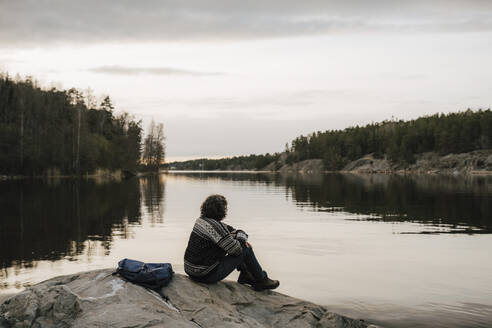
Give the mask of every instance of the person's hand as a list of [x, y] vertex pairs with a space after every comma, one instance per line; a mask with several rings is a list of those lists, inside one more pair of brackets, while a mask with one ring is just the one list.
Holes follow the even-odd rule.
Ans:
[[246, 246], [247, 248], [251, 248], [251, 244], [248, 242], [246, 242]]

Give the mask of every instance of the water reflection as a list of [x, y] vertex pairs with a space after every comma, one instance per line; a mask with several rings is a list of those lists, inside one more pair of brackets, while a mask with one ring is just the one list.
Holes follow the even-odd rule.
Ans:
[[141, 193], [143, 197], [143, 203], [146, 209], [152, 226], [156, 224], [161, 224], [164, 222], [165, 196], [165, 175], [151, 175], [140, 178]]
[[[325, 211], [340, 208], [349, 212], [370, 215], [372, 220], [393, 221], [406, 221], [421, 222], [451, 229], [438, 232], [459, 232], [488, 233], [492, 232], [492, 180], [488, 177], [419, 176], [377, 175], [353, 175], [330, 174], [320, 176], [317, 180], [307, 179], [286, 178], [286, 186], [292, 190], [293, 197], [300, 203], [306, 203], [321, 211]], [[430, 231], [421, 231], [426, 234]]]
[[[246, 173], [180, 173], [152, 176], [123, 181], [29, 180], [0, 182], [0, 296], [18, 291], [31, 284], [59, 275], [114, 266], [120, 258], [131, 257], [146, 261], [172, 262], [178, 272], [183, 272], [182, 257], [195, 216], [204, 197], [213, 192], [226, 194], [232, 206], [228, 222], [248, 231], [264, 262], [282, 281], [281, 292], [322, 304], [328, 304], [334, 310], [391, 327], [441, 326], [446, 327], [484, 327], [491, 322], [491, 265], [488, 261], [492, 235], [398, 235], [403, 231], [425, 232], [431, 230], [472, 228], [488, 232], [491, 226], [492, 177], [456, 177], [323, 174], [319, 175]], [[395, 224], [350, 221], [354, 219], [399, 222]], [[286, 265], [295, 259], [296, 265]]]
[[81, 180], [65, 179], [56, 181], [25, 180], [1, 182], [0, 187], [0, 206], [2, 213], [0, 220], [0, 267], [5, 268], [13, 266], [30, 267], [34, 261], [45, 260], [55, 260], [65, 257], [74, 257], [86, 251], [90, 254], [94, 250], [87, 250], [86, 240], [99, 240], [104, 252], [108, 253], [115, 233], [124, 239], [130, 236], [128, 225], [140, 223], [141, 217], [139, 179], [120, 182], [110, 181], [103, 183], [93, 180]]
[[492, 233], [492, 176], [470, 176], [466, 177], [448, 176], [357, 175], [353, 174], [282, 174], [248, 173], [237, 174], [223, 173], [172, 173], [199, 179], [215, 179], [270, 184], [284, 187], [288, 196], [291, 196], [299, 207], [320, 211], [343, 211], [367, 215], [361, 220], [371, 220], [393, 222], [401, 222], [405, 221], [418, 222], [433, 226], [440, 229], [431, 230], [425, 229], [417, 233]]

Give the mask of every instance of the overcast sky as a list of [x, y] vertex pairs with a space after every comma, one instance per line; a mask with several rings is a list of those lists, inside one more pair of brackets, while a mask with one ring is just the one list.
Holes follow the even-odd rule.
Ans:
[[152, 117], [166, 126], [168, 160], [235, 155], [281, 151], [296, 136], [320, 130], [336, 129], [394, 118], [408, 119], [432, 113], [491, 107], [492, 98], [492, 0], [407, 1], [387, 0], [334, 1], [324, 0], [251, 0], [247, 1], [215, 0], [138, 1], [0, 0], [0, 70], [34, 76], [45, 86], [92, 88], [97, 95], [109, 94], [118, 109], [130, 112], [147, 126]]

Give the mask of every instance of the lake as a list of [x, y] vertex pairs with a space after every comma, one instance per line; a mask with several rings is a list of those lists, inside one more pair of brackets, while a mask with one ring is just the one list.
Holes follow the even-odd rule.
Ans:
[[[58, 275], [116, 266], [118, 260], [127, 257], [149, 262], [171, 262], [176, 272], [183, 272], [183, 256], [194, 221], [198, 215], [201, 202], [212, 193], [222, 193], [229, 201], [227, 223], [248, 233], [258, 258], [271, 277], [282, 281], [278, 291], [327, 306], [333, 311], [373, 322], [385, 327], [492, 327], [492, 177], [416, 176], [329, 174], [298, 174], [203, 172], [171, 172], [157, 176], [137, 178], [121, 181], [106, 181], [98, 179], [12, 180], [0, 182], [0, 294], [15, 293], [33, 284]], [[229, 279], [238, 278], [235, 272]]]

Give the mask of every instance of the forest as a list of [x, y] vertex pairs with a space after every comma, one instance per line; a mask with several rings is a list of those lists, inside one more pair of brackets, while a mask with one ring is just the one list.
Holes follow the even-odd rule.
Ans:
[[141, 122], [124, 112], [115, 116], [114, 105], [108, 95], [97, 101], [91, 90], [82, 91], [72, 88], [68, 90], [46, 89], [39, 87], [37, 82], [30, 77], [23, 79], [17, 77], [13, 79], [6, 74], [0, 74], [0, 174], [11, 175], [68, 175], [91, 174], [97, 169], [113, 170], [118, 169], [135, 170], [140, 163], [141, 154], [142, 132]]
[[186, 170], [235, 170], [233, 169], [242, 170], [259, 170], [271, 163], [277, 161], [280, 155], [279, 153], [272, 154], [266, 153], [268, 154], [260, 155], [237, 156], [220, 159], [205, 159], [207, 158], [178, 162], [173, 162], [165, 164], [165, 168], [169, 169]]
[[418, 118], [414, 120], [384, 121], [380, 123], [374, 123], [361, 127], [357, 126], [344, 129], [313, 133], [307, 136], [300, 136], [293, 140], [289, 152], [287, 162], [295, 162], [314, 158], [323, 159], [326, 170], [339, 170], [349, 161], [355, 160], [366, 154], [372, 153], [377, 158], [385, 157], [394, 162], [402, 164], [410, 164], [415, 162], [415, 155], [426, 152], [435, 152], [441, 155], [453, 153], [463, 153], [481, 149], [492, 148], [492, 113], [490, 109], [474, 111], [469, 109], [465, 111], [446, 114], [437, 114]]
[[[141, 122], [124, 112], [116, 116], [114, 106], [109, 96], [102, 97], [98, 102], [90, 89], [83, 91], [76, 89], [60, 90], [55, 88], [43, 89], [31, 78], [12, 78], [5, 74], [0, 74], [0, 175], [73, 175], [90, 174], [99, 169], [115, 170], [122, 169], [133, 171], [144, 168], [158, 170], [164, 161], [165, 153], [163, 125], [152, 122], [147, 137], [143, 141]], [[260, 170], [273, 163], [269, 169], [278, 169], [284, 164], [289, 164], [309, 159], [322, 159], [326, 170], [340, 170], [350, 161], [355, 160], [366, 154], [372, 154], [377, 158], [385, 158], [404, 165], [413, 163], [417, 154], [433, 151], [441, 155], [492, 148], [492, 110], [468, 110], [460, 112], [427, 116], [408, 121], [394, 120], [337, 130], [320, 131], [298, 137], [286, 146], [285, 153], [280, 153], [230, 157], [221, 159], [201, 159], [165, 164], [165, 168], [187, 170]]]
[[[428, 152], [435, 152], [441, 155], [453, 153], [463, 153], [476, 150], [492, 148], [492, 113], [490, 109], [473, 111], [469, 109], [465, 111], [446, 114], [436, 114], [407, 121], [401, 120], [394, 120], [337, 130], [319, 131], [305, 136], [301, 135], [286, 146], [285, 164], [290, 164], [309, 159], [322, 159], [326, 170], [340, 170], [349, 162], [357, 159], [367, 154], [372, 154], [377, 158], [385, 157], [394, 162], [404, 165], [413, 163], [417, 154]], [[236, 169], [261, 169], [274, 161], [277, 168], [284, 163], [277, 163], [281, 155], [277, 153], [273, 155], [252, 155], [213, 160], [205, 159], [168, 164], [177, 169], [201, 169], [206, 170], [225, 169], [232, 166]]]

